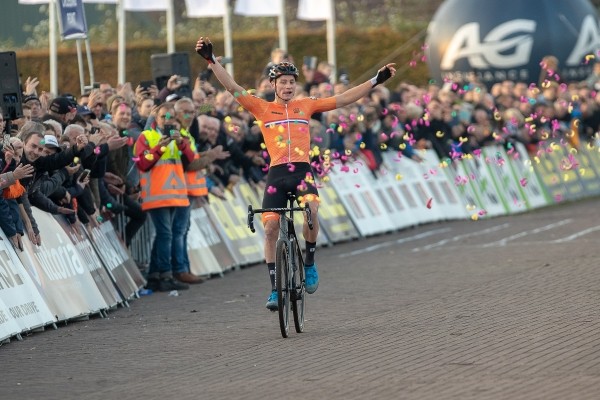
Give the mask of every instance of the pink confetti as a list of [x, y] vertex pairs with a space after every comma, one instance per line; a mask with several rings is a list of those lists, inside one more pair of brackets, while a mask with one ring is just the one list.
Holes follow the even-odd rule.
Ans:
[[269, 186], [267, 189], [267, 193], [269, 194], [273, 194], [277, 192], [277, 189], [273, 186]]
[[295, 165], [290, 163], [289, 165], [288, 163], [288, 171], [290, 172], [294, 172], [295, 170]]
[[528, 183], [526, 178], [523, 178], [519, 180], [520, 184], [522, 187], [526, 187], [527, 183]]
[[426, 204], [426, 207], [429, 209], [431, 209], [432, 205], [432, 200], [434, 199], [430, 198], [429, 198]]

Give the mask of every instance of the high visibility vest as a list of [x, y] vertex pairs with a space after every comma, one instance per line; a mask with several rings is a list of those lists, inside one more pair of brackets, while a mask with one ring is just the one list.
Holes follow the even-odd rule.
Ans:
[[[195, 171], [185, 171], [185, 177], [188, 195], [195, 197], [208, 196], [208, 190], [206, 181], [206, 177], [203, 170], [197, 170]], [[190, 145], [194, 153], [194, 160], [200, 159], [200, 155], [197, 150], [194, 138], [184, 129], [181, 129], [181, 136], [186, 137], [190, 140]]]
[[[141, 187], [142, 209], [147, 210], [158, 208], [171, 207], [182, 207], [189, 206], [189, 202], [185, 180], [185, 176], [180, 153], [175, 141], [171, 141], [160, 158], [149, 171], [141, 172], [140, 183]], [[156, 147], [162, 136], [160, 133], [154, 130], [148, 130], [141, 133], [145, 136], [150, 148]]]

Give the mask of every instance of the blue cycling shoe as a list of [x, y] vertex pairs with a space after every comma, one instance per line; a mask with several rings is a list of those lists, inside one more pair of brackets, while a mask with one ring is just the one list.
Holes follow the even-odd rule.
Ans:
[[319, 278], [316, 264], [311, 265], [305, 265], [304, 269], [305, 273], [305, 284], [306, 292], [310, 294], [314, 293], [317, 289], [319, 284]]
[[266, 308], [272, 311], [277, 311], [278, 309], [278, 298], [277, 291], [273, 290], [275, 291], [272, 291], [268, 299], [266, 304]]

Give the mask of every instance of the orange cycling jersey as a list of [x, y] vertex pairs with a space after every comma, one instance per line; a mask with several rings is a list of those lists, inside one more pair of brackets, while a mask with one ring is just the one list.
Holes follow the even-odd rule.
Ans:
[[321, 99], [305, 98], [290, 101], [288, 104], [280, 104], [266, 101], [252, 95], [244, 94], [235, 99], [247, 110], [254, 115], [259, 123], [266, 147], [271, 159], [271, 166], [295, 162], [304, 162], [309, 163], [310, 140], [309, 121], [313, 113], [332, 110], [336, 108], [336, 101], [334, 97], [330, 97]]

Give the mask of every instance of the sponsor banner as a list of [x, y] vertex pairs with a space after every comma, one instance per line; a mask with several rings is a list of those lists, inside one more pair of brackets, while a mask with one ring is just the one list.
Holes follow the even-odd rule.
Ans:
[[54, 215], [55, 219], [65, 232], [78, 252], [80, 257], [84, 260], [86, 266], [104, 299], [109, 307], [115, 306], [122, 301], [121, 297], [110, 277], [102, 262], [96, 253], [92, 244], [85, 233], [85, 227], [79, 222], [73, 225], [69, 224], [63, 216]]
[[[480, 197], [478, 192], [475, 190], [473, 185], [468, 184], [468, 178], [464, 173], [463, 169], [460, 165], [462, 161], [458, 160], [450, 162], [447, 167], [443, 168], [443, 171], [449, 181], [454, 182], [454, 186], [459, 196], [465, 204], [465, 209], [468, 215], [470, 213], [471, 218], [480, 217], [478, 214], [481, 209], [477, 209], [477, 205], [482, 204], [483, 202]], [[486, 215], [484, 214], [480, 216]]]
[[17, 256], [12, 246], [2, 230], [0, 230], [0, 341], [14, 335], [56, 322], [53, 315], [48, 307], [44, 298]]
[[469, 204], [469, 207], [473, 206], [480, 211], [479, 216], [487, 215], [492, 216], [506, 215], [508, 211], [502, 201], [502, 197], [495, 186], [490, 173], [486, 166], [484, 165], [485, 161], [481, 156], [464, 158], [458, 163], [459, 167], [457, 181], [461, 184], [471, 186], [471, 193], [473, 193], [477, 202], [474, 204]]
[[247, 226], [247, 204], [244, 209], [241, 198], [238, 203], [233, 195], [230, 191], [225, 191], [225, 200], [219, 198], [209, 193], [209, 207], [206, 209], [211, 220], [217, 228], [230, 253], [233, 257], [236, 265], [243, 265], [261, 260], [263, 251], [260, 238], [252, 233]]
[[573, 162], [564, 151], [564, 147], [555, 143], [551, 143], [547, 149], [543, 153], [539, 151], [541, 160], [552, 165], [564, 187], [565, 192], [561, 199], [575, 200], [583, 198], [585, 195], [584, 188], [578, 174], [573, 167]]
[[87, 26], [84, 8], [82, 0], [58, 0], [57, 2], [59, 13], [59, 23], [61, 30], [61, 36], [63, 40], [80, 39], [87, 39]]
[[335, 243], [358, 238], [359, 234], [337, 193], [334, 187], [328, 184], [319, 184], [318, 189], [319, 193], [319, 197], [321, 201], [319, 207], [319, 223], [321, 231], [324, 231], [331, 242]]
[[585, 145], [582, 145], [579, 150], [571, 147], [563, 148], [566, 157], [563, 160], [562, 166], [573, 170], [577, 175], [584, 189], [586, 197], [600, 195], [600, 174], [598, 168]]
[[567, 190], [564, 184], [557, 164], [556, 166], [551, 159], [545, 156], [545, 152], [539, 150], [536, 155], [533, 156], [532, 165], [542, 184], [553, 202], [559, 202], [567, 197]]
[[21, 331], [19, 326], [15, 320], [11, 315], [8, 306], [4, 303], [3, 298], [0, 291], [0, 342], [10, 338], [20, 333]]
[[[128, 271], [127, 265], [131, 260], [126, 252], [116, 250], [112, 242], [116, 242], [115, 245], [120, 246], [121, 242], [114, 232], [111, 222], [106, 222], [97, 226], [87, 225], [85, 231], [86, 234], [104, 265], [108, 273], [124, 300], [130, 299], [143, 284], [143, 277], [139, 284], [135, 281]], [[137, 269], [134, 262], [133, 267]]]
[[94, 280], [79, 253], [65, 232], [51, 214], [41, 211], [35, 207], [31, 209], [41, 232], [42, 246], [35, 246], [27, 239], [23, 240], [24, 251], [17, 254], [35, 284], [43, 295], [50, 310], [57, 320], [66, 320], [97, 312], [108, 307]]
[[401, 198], [405, 201], [411, 214], [415, 220], [417, 224], [438, 221], [445, 218], [443, 210], [434, 198], [423, 176], [424, 170], [420, 167], [418, 162], [391, 152], [386, 152], [384, 155], [384, 160], [393, 173], [396, 187], [401, 194]]
[[206, 210], [207, 205], [203, 205], [197, 200], [193, 200], [190, 215], [190, 227], [187, 237], [187, 246], [188, 256], [190, 260], [190, 271], [197, 275], [205, 275], [220, 274], [230, 268], [234, 265], [234, 260], [225, 243], [219, 234], [218, 230], [210, 219]]
[[417, 225], [419, 222], [414, 214], [410, 213], [408, 204], [399, 190], [394, 172], [388, 168], [384, 163], [377, 172], [377, 176], [372, 184], [374, 191], [381, 200], [384, 205], [386, 212], [393, 223], [395, 229], [402, 229], [408, 227]]
[[434, 150], [423, 151], [418, 154], [425, 160], [417, 165], [421, 168], [422, 176], [425, 180], [433, 197], [432, 207], [436, 206], [441, 208], [443, 212], [442, 219], [461, 219], [467, 217], [466, 209], [462, 199], [461, 199], [453, 181], [448, 179], [448, 176], [440, 171], [443, 168], [447, 168], [446, 164], [440, 164], [440, 160]]
[[525, 147], [521, 142], [514, 145], [516, 150], [508, 164], [523, 190], [527, 208], [534, 209], [552, 204], [552, 201], [534, 168]]
[[[507, 80], [538, 84], [541, 71], [546, 70], [549, 80], [563, 82], [582, 81], [591, 73], [592, 65], [587, 56], [595, 54], [600, 45], [600, 29], [596, 10], [589, 0], [549, 1], [541, 2], [532, 8], [530, 3], [519, 0], [487, 0], [483, 9], [479, 0], [446, 0], [439, 8], [429, 24], [426, 42], [426, 54], [431, 76], [438, 82], [482, 82], [490, 88], [494, 83]], [[539, 65], [547, 55], [556, 56], [558, 67], [551, 64]]]
[[500, 199], [508, 213], [517, 213], [527, 211], [527, 204], [524, 192], [521, 185], [508, 164], [510, 163], [509, 157], [501, 146], [489, 146], [482, 149], [482, 155], [485, 161], [485, 165], [489, 172], [496, 190], [500, 197]]
[[328, 175], [330, 180], [329, 184], [333, 186], [337, 192], [349, 215], [362, 236], [367, 236], [392, 231], [396, 228], [388, 216], [384, 205], [379, 198], [374, 192], [371, 183], [372, 177], [371, 173], [365, 165], [360, 160], [354, 160], [342, 165], [336, 163], [332, 168]]

